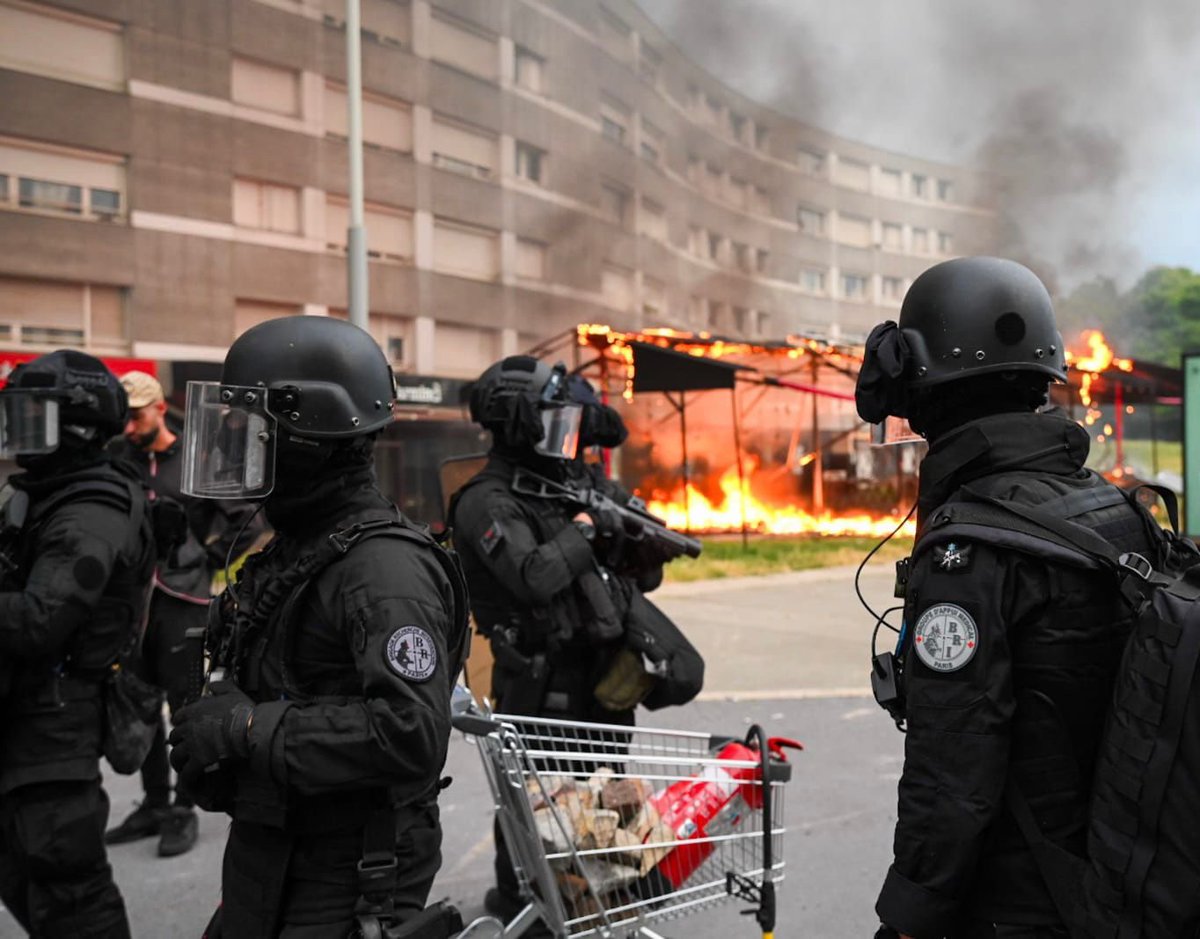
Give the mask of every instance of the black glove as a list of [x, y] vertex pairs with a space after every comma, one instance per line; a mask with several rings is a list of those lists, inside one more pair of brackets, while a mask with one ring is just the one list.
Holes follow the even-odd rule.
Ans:
[[888, 925], [881, 925], [875, 935], [874, 939], [899, 939], [900, 933]]
[[617, 510], [609, 508], [589, 508], [588, 511], [595, 523], [596, 535], [594, 546], [597, 557], [610, 567], [616, 567], [620, 562], [627, 534], [623, 517]]
[[170, 762], [179, 775], [180, 783], [193, 792], [204, 788], [204, 777], [236, 761], [248, 759], [249, 753], [249, 730], [252, 722], [254, 702], [231, 682], [218, 682], [211, 686], [211, 694], [182, 708], [173, 715], [174, 728], [168, 738], [171, 745]]

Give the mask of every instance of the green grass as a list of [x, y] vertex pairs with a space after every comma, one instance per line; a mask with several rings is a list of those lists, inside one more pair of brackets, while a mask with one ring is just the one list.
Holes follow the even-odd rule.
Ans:
[[[665, 569], [667, 582], [690, 582], [700, 580], [768, 574], [858, 563], [879, 541], [873, 538], [804, 536], [790, 537], [752, 537], [744, 549], [740, 538], [735, 536], [702, 537], [704, 550], [699, 559], [679, 559], [667, 565]], [[912, 547], [911, 539], [895, 537], [878, 552], [873, 560], [894, 560], [907, 555]]]

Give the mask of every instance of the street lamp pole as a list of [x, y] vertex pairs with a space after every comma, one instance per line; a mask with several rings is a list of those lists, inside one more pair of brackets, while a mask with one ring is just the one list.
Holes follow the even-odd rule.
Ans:
[[360, 0], [346, 0], [347, 103], [348, 115], [349, 195], [349, 225], [347, 235], [348, 313], [350, 323], [369, 331], [368, 275], [366, 230], [364, 226], [363, 185], [361, 41]]

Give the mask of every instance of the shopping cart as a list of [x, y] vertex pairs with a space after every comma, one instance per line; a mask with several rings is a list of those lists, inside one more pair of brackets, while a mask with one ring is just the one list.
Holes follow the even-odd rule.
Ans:
[[519, 937], [539, 918], [558, 939], [585, 937], [663, 939], [650, 926], [736, 898], [751, 902], [764, 939], [772, 937], [775, 923], [775, 885], [783, 878], [784, 790], [791, 768], [780, 748], [801, 746], [796, 741], [766, 737], [756, 725], [743, 740], [693, 732], [568, 721], [489, 713], [473, 706], [455, 716], [455, 726], [477, 742], [498, 819], [528, 905], [503, 931], [505, 937]]

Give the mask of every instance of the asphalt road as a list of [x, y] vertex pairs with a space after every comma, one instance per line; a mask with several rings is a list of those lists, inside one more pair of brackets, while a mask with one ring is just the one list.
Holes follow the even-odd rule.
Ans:
[[[833, 570], [667, 586], [655, 598], [680, 623], [705, 655], [708, 666], [704, 699], [683, 708], [639, 715], [639, 724], [737, 735], [758, 722], [771, 734], [797, 737], [805, 743], [786, 795], [785, 879], [780, 889], [777, 938], [850, 939], [872, 934], [877, 924], [871, 909], [890, 857], [891, 830], [895, 817], [895, 786], [902, 759], [902, 738], [869, 697], [865, 672], [871, 621], [854, 600], [850, 570]], [[220, 862], [227, 822], [224, 816], [202, 814], [200, 842], [192, 852], [179, 858], [158, 860], [153, 839], [111, 849], [110, 856], [127, 904], [135, 936], [162, 939], [197, 937], [219, 898]], [[468, 918], [481, 912], [482, 895], [491, 882], [491, 804], [475, 747], [457, 734], [452, 742], [447, 772], [455, 781], [441, 799], [444, 826], [443, 865], [432, 898], [450, 897]], [[739, 903], [731, 903], [658, 927], [663, 936], [693, 939], [758, 939], [754, 920], [739, 915]], [[114, 820], [131, 810], [140, 793], [137, 777], [111, 777], [107, 784]], [[863, 578], [867, 597], [882, 608], [890, 596], [891, 572], [882, 564]], [[23, 935], [9, 915], [0, 910], [0, 937]]]

